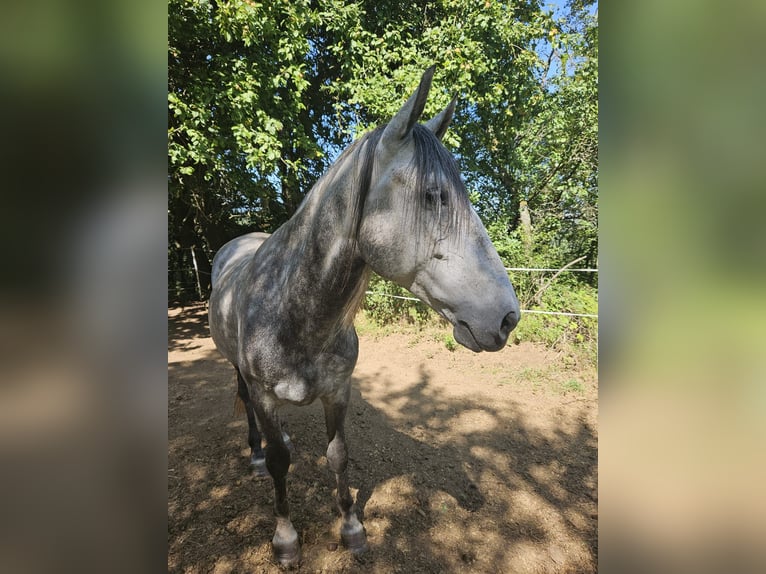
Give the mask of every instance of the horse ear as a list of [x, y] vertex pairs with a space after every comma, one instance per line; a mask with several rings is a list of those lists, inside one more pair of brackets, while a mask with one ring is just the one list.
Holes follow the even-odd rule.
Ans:
[[452, 119], [455, 110], [457, 98], [453, 98], [452, 100], [444, 110], [425, 123], [425, 126], [434, 133], [439, 140], [443, 138]]
[[405, 103], [399, 111], [387, 125], [382, 135], [382, 140], [386, 143], [397, 143], [406, 138], [410, 133], [423, 112], [436, 66], [431, 66], [424, 72], [417, 90]]

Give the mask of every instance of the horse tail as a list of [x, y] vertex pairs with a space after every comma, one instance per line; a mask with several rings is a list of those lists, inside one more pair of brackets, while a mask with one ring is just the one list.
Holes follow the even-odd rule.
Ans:
[[235, 393], [234, 412], [235, 416], [239, 416], [246, 412], [245, 404], [241, 397], [240, 397], [238, 393]]

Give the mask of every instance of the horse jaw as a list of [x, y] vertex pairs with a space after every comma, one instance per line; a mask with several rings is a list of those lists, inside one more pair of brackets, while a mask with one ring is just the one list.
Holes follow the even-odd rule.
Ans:
[[460, 250], [446, 247], [426, 265], [422, 265], [409, 284], [404, 286], [452, 324], [454, 337], [457, 342], [474, 352], [495, 352], [504, 348], [511, 333], [520, 319], [520, 311], [518, 299], [500, 259], [477, 219], [477, 224], [472, 231], [473, 241], [466, 241]]

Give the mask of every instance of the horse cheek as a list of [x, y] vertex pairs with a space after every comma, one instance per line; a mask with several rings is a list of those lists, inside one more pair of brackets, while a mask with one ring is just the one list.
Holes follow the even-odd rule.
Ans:
[[402, 286], [407, 287], [412, 281], [414, 274], [414, 261], [408, 255], [407, 243], [404, 239], [400, 230], [394, 229], [391, 223], [392, 219], [382, 213], [371, 214], [366, 217], [359, 231], [359, 245], [362, 256], [365, 261], [377, 274]]

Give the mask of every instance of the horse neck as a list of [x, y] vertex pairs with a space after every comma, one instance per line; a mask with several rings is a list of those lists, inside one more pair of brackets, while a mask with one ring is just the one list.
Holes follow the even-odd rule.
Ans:
[[356, 235], [361, 209], [358, 187], [360, 163], [356, 157], [362, 147], [356, 145], [357, 149], [343, 155], [314, 186], [297, 212], [285, 226], [286, 236], [299, 249], [287, 251], [285, 263], [293, 267], [291, 289], [300, 300], [308, 328], [317, 333], [330, 329], [349, 328], [364, 296], [370, 272], [357, 247]]

